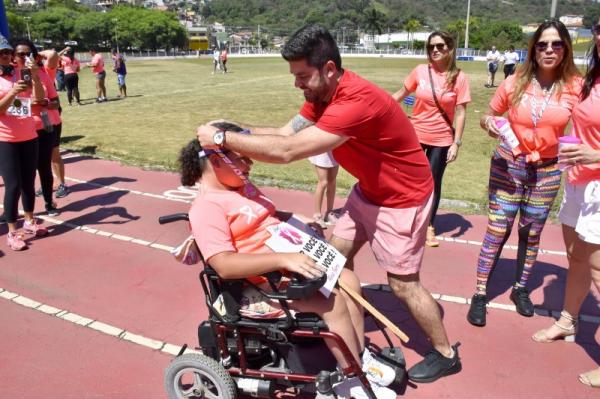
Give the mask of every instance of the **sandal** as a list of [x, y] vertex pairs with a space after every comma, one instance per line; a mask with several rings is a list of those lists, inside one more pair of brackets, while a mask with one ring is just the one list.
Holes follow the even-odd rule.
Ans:
[[[568, 313], [566, 310], [561, 311], [561, 316], [559, 320], [555, 321], [551, 327], [546, 329], [540, 330], [533, 335], [532, 338], [535, 341], [541, 343], [550, 343], [562, 339], [566, 342], [574, 342], [577, 329], [577, 319]], [[559, 323], [560, 319], [564, 319], [570, 322], [570, 327], [566, 327]], [[550, 335], [549, 332], [553, 327], [558, 327], [558, 333]]]
[[428, 226], [427, 231], [427, 233], [425, 245], [429, 247], [437, 247], [440, 245], [436, 237], [435, 230], [433, 226]]
[[590, 371], [579, 375], [579, 379], [581, 383], [590, 387], [595, 388], [600, 388], [600, 368], [593, 370]]

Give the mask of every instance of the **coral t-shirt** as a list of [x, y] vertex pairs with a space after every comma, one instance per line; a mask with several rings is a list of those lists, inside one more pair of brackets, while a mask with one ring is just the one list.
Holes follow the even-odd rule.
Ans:
[[433, 182], [429, 164], [415, 133], [412, 124], [396, 101], [383, 89], [357, 75], [349, 70], [345, 70], [329, 103], [319, 104], [305, 102], [300, 112], [302, 116], [315, 123], [318, 128], [326, 132], [350, 138], [332, 151], [337, 162], [358, 180], [358, 185], [366, 198], [375, 205], [393, 208], [407, 208], [421, 205], [428, 199], [433, 189]]
[[271, 236], [266, 228], [281, 222], [275, 216], [275, 205], [261, 193], [255, 199], [249, 199], [235, 191], [222, 190], [206, 188], [201, 186], [198, 196], [194, 201], [189, 213], [190, 222], [193, 234], [199, 248], [205, 259], [209, 261], [212, 256], [222, 252], [257, 253], [265, 253], [272, 252], [264, 243]]
[[[26, 107], [25, 104], [31, 102], [32, 90], [29, 88], [23, 92], [19, 93], [15, 99], [22, 104], [18, 107], [12, 106], [4, 113], [0, 114], [0, 142], [21, 142], [31, 140], [37, 137], [34, 120], [31, 114], [31, 107]], [[12, 88], [20, 75], [20, 69], [16, 67], [12, 75], [0, 75], [0, 98], [5, 97]]]
[[[45, 96], [46, 100], [55, 99], [59, 97], [55, 87], [54, 82], [56, 74], [56, 69], [49, 68], [44, 65], [43, 71], [45, 71], [49, 79], [45, 80], [41, 80], [45, 91]], [[48, 109], [47, 111], [52, 125], [59, 125], [62, 121], [60, 115], [59, 109]]]
[[[593, 85], [590, 95], [583, 101], [576, 105], [572, 115], [573, 127], [572, 134], [580, 138], [583, 144], [586, 144], [596, 150], [600, 150], [600, 78], [598, 78]], [[593, 180], [600, 180], [600, 163], [584, 164], [579, 164], [569, 169], [568, 178], [569, 182], [573, 184], [583, 184]]]
[[[33, 106], [33, 115], [35, 123], [35, 127], [37, 131], [44, 129], [43, 122], [41, 118], [41, 112], [47, 112], [49, 120], [52, 125], [57, 125], [61, 123], [61, 121], [58, 110], [51, 110], [41, 106]], [[44, 98], [47, 100], [58, 97], [53, 81], [49, 74], [47, 73], [45, 68], [39, 68], [38, 73], [39, 77], [45, 92]]]
[[512, 75], [501, 83], [490, 103], [490, 109], [499, 114], [503, 114], [508, 111], [508, 120], [521, 145], [512, 152], [516, 154], [526, 154], [527, 162], [533, 162], [543, 159], [549, 159], [557, 157], [558, 151], [558, 138], [562, 136], [571, 116], [574, 107], [578, 103], [582, 85], [582, 79], [578, 77], [571, 82], [564, 85], [560, 97], [555, 89], [537, 124], [537, 128], [534, 128], [532, 114], [533, 104], [537, 103], [536, 109], [540, 112], [546, 99], [538, 84], [532, 82], [526, 89], [519, 103], [516, 107], [511, 104], [512, 97], [515, 89], [516, 75]]
[[[451, 145], [454, 141], [451, 128], [443, 117], [434, 100], [428, 70], [429, 64], [422, 64], [414, 68], [404, 82], [404, 87], [410, 92], [415, 92], [415, 102], [411, 120], [420, 142], [424, 144], [442, 147]], [[432, 76], [438, 101], [441, 107], [448, 116], [451, 122], [454, 122], [454, 118], [456, 106], [469, 103], [471, 99], [469, 83], [465, 74], [460, 70], [453, 87], [448, 88], [446, 84], [447, 72], [439, 72], [431, 68]]]
[[61, 58], [61, 62], [64, 72], [64, 74], [73, 74], [79, 72], [80, 68], [80, 63], [78, 59], [74, 57], [72, 61], [68, 56], [62, 56]]
[[102, 56], [100, 53], [96, 53], [92, 58], [89, 64], [93, 66], [92, 70], [95, 75], [104, 71], [104, 61]]

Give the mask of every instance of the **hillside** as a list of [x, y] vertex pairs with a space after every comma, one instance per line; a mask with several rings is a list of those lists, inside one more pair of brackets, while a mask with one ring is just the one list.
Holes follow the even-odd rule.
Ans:
[[[372, 30], [378, 26], [382, 31], [402, 29], [407, 20], [415, 19], [432, 28], [443, 28], [449, 23], [459, 20], [464, 20], [467, 12], [467, 0], [333, 0], [329, 1], [317, 0], [210, 0], [202, 9], [202, 15], [210, 21], [216, 20], [229, 26], [250, 27], [259, 25], [275, 34], [286, 34], [307, 23], [314, 22], [321, 23], [331, 28], [340, 28]], [[550, 16], [550, 0], [471, 0], [471, 15], [483, 21], [512, 21], [522, 24], [541, 21]], [[585, 15], [587, 23], [600, 17], [600, 3], [593, 0], [559, 0], [556, 15], [574, 14]]]

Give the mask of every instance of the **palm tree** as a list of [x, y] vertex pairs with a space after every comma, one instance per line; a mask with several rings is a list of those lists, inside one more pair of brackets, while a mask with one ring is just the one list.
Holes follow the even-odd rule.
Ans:
[[413, 44], [414, 38], [413, 36], [415, 31], [419, 30], [422, 27], [421, 22], [415, 19], [409, 19], [405, 24], [404, 29], [407, 31], [410, 42], [410, 47], [412, 51], [413, 49]]
[[382, 34], [382, 28], [385, 22], [385, 15], [378, 11], [374, 7], [365, 11], [365, 17], [366, 31], [371, 34], [374, 44], [375, 40], [375, 34], [380, 35]]

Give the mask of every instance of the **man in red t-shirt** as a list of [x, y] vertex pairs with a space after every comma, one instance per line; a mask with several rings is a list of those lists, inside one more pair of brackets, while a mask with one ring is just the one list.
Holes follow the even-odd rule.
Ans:
[[379, 265], [387, 271], [389, 284], [395, 295], [402, 300], [433, 344], [434, 350], [409, 370], [409, 378], [416, 382], [431, 382], [441, 377], [460, 371], [461, 365], [456, 346], [450, 346], [437, 304], [426, 289], [420, 284], [419, 275], [432, 200], [433, 182], [428, 162], [410, 122], [400, 107], [387, 92], [350, 71], [342, 69], [339, 51], [335, 42], [327, 30], [317, 25], [308, 25], [294, 34], [284, 47], [282, 54], [289, 64], [291, 73], [295, 76], [295, 86], [303, 91], [306, 101], [298, 115], [282, 128], [252, 128], [251, 135], [219, 130], [209, 123], [197, 128], [198, 139], [203, 148], [225, 147], [260, 161], [274, 163], [287, 163], [331, 150], [337, 162], [358, 180], [347, 201], [342, 215], [336, 224], [331, 243], [348, 258], [347, 267], [353, 270], [353, 257], [364, 243], [369, 242]]

